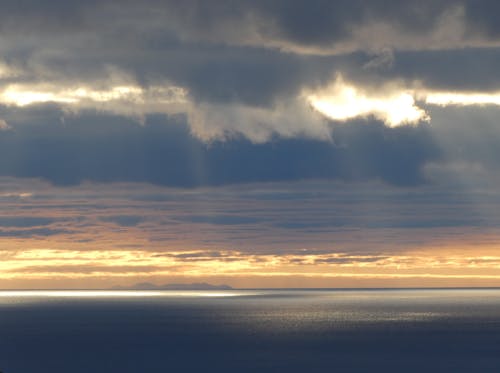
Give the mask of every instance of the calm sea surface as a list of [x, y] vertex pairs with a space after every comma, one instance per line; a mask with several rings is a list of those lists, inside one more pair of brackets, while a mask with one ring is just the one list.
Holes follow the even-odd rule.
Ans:
[[0, 370], [5, 373], [45, 372], [49, 373], [136, 372], [413, 372], [500, 372], [500, 290], [483, 289], [479, 290], [388, 290], [256, 291], [182, 292], [169, 291], [135, 292], [0, 292]]

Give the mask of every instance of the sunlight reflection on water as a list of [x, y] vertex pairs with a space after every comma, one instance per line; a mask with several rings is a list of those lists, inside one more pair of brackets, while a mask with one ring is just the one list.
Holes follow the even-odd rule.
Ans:
[[[10, 366], [1, 366], [5, 371], [20, 372], [82, 373], [90, 371], [106, 373], [119, 371], [125, 373], [166, 371], [165, 361], [169, 362], [169, 371], [270, 372], [381, 371], [386, 372], [498, 372], [500, 339], [500, 289], [450, 290], [380, 290], [245, 290], [213, 291], [53, 291], [0, 291], [0, 362], [8, 362]], [[55, 351], [64, 358], [56, 360], [46, 359]]]
[[0, 291], [0, 298], [28, 298], [37, 297], [64, 298], [68, 297], [81, 298], [122, 298], [161, 297], [232, 297], [253, 295], [258, 293], [254, 293], [231, 291], [158, 291], [154, 290], [150, 291], [122, 290], [116, 291], [96, 290], [98, 291], [88, 290], [26, 290], [16, 291], [10, 290], [8, 291]]

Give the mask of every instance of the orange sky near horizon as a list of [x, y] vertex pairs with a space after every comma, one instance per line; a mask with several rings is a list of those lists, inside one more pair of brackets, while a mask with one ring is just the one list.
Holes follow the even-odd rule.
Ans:
[[[91, 184], [69, 188], [58, 188], [39, 181], [6, 180], [10, 192], [2, 193], [4, 213], [0, 218], [0, 289], [107, 288], [117, 285], [128, 286], [141, 282], [151, 282], [156, 284], [204, 282], [216, 284], [222, 283], [241, 288], [270, 287], [426, 287], [500, 286], [500, 230], [496, 225], [496, 205], [488, 200], [475, 200], [470, 204], [441, 201], [430, 197], [433, 193], [374, 184], [371, 189], [357, 189], [351, 185], [326, 183], [270, 184], [227, 187], [186, 190], [165, 188], [136, 184], [111, 185]], [[482, 219], [489, 224], [468, 224]], [[275, 201], [266, 198], [272, 191]], [[304, 190], [313, 191], [304, 198]], [[422, 202], [422, 195], [430, 200]]]
[[[460, 243], [440, 241], [437, 247], [431, 243], [426, 246], [396, 253], [351, 253], [347, 252], [321, 253], [314, 249], [303, 249], [293, 254], [274, 254], [270, 253], [254, 254], [234, 250], [192, 249], [183, 250], [164, 248], [160, 251], [152, 250], [116, 248], [103, 246], [98, 249], [89, 248], [86, 243], [72, 244], [43, 240], [39, 242], [22, 240], [6, 243], [5, 239], [0, 240], [3, 250], [0, 265], [0, 287], [4, 289], [65, 288], [107, 288], [117, 285], [128, 286], [140, 282], [151, 282], [157, 284], [203, 282], [215, 284], [223, 283], [242, 288], [265, 287], [443, 287], [500, 286], [500, 258], [498, 246], [492, 242], [500, 237], [494, 233], [489, 235], [490, 242], [486, 242], [486, 232], [480, 245], [472, 236]], [[19, 245], [30, 249], [15, 249]], [[132, 237], [128, 245], [134, 246]], [[12, 249], [5, 249], [12, 244]]]

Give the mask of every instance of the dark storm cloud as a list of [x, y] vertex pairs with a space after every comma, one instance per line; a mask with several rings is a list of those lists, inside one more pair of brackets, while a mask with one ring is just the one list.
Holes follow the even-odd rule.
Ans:
[[200, 32], [213, 30], [221, 20], [244, 18], [250, 14], [267, 21], [272, 25], [260, 31], [267, 37], [278, 37], [305, 45], [328, 45], [336, 41], [347, 38], [352, 34], [354, 28], [367, 21], [375, 20], [383, 22], [397, 22], [401, 27], [412, 31], [423, 32], [433, 27], [441, 15], [452, 5], [456, 3], [452, 1], [413, 1], [405, 2], [385, 0], [359, 1], [345, 0], [327, 1], [323, 0], [301, 1], [280, 0], [276, 1], [253, 1], [249, 0], [235, 1], [220, 1], [209, 3], [197, 0], [183, 2], [181, 6], [175, 2], [178, 12], [189, 25]]
[[499, 81], [496, 77], [498, 64], [500, 57], [500, 48], [464, 48], [453, 50], [413, 51], [395, 52], [393, 62], [390, 68], [377, 71], [361, 71], [355, 70], [349, 71], [349, 78], [363, 82], [370, 82], [374, 85], [379, 84], [385, 80], [396, 79], [417, 80], [427, 88], [439, 90], [478, 91], [498, 91], [500, 87]]
[[[368, 74], [363, 69], [371, 57], [370, 40], [358, 41], [354, 33], [362, 27], [375, 23], [393, 26], [392, 36], [400, 41], [389, 40], [389, 36], [373, 34], [382, 46], [397, 49], [442, 49], [455, 48], [461, 51], [437, 57], [396, 55], [396, 75], [401, 74], [403, 78], [444, 81], [449, 85], [467, 75], [475, 85], [489, 87], [494, 84], [486, 70], [472, 69], [477, 50], [462, 50], [463, 46], [482, 46], [481, 40], [491, 40], [496, 34], [493, 18], [497, 5], [488, 1], [400, 1], [378, 0], [370, 1], [324, 0], [302, 1], [251, 1], [247, 0], [231, 1], [144, 1], [139, 3], [131, 1], [42, 1], [2, 1], [0, 20], [2, 31], [1, 58], [24, 71], [14, 81], [56, 82], [62, 84], [89, 82], [99, 85], [109, 72], [110, 65], [122, 69], [144, 86], [164, 80], [186, 87], [194, 100], [205, 102], [240, 102], [250, 105], [271, 106], [278, 97], [294, 95], [303, 88], [328, 83], [333, 73], [346, 70], [353, 76]], [[459, 39], [472, 35], [478, 38], [461, 45], [433, 45], [430, 35], [435, 28], [440, 26], [441, 19], [457, 7], [462, 7], [464, 14], [453, 16], [464, 23], [465, 36], [455, 36]], [[337, 42], [351, 45], [333, 54], [346, 54], [338, 57], [306, 56], [297, 51], [301, 48], [333, 48]], [[406, 38], [419, 37], [425, 41], [414, 47]], [[288, 47], [298, 53], [282, 53]], [[467, 67], [468, 74], [458, 74]]]
[[[22, 68], [21, 76], [2, 78], [7, 81], [57, 82], [62, 85], [86, 82], [97, 84], [107, 76], [110, 66], [123, 69], [144, 86], [164, 79], [188, 88], [194, 100], [208, 102], [242, 102], [252, 105], [271, 105], [277, 94], [286, 95], [297, 93], [305, 83], [315, 84], [324, 76], [330, 76], [335, 64], [346, 64], [345, 59], [310, 59], [244, 45], [230, 47], [216, 41], [212, 43], [184, 42], [179, 39], [180, 26], [173, 23], [174, 14], [183, 13], [184, 2], [166, 2], [148, 1], [138, 6], [131, 1], [118, 5], [110, 1], [93, 3], [79, 2], [50, 3], [47, 7], [36, 2], [28, 1], [24, 3], [8, 2], [5, 7], [9, 16], [4, 18], [4, 46], [0, 47], [1, 55], [10, 65]], [[215, 18], [209, 21], [217, 23], [217, 12], [224, 8], [222, 2], [213, 2], [209, 7]], [[205, 8], [202, 3], [192, 6]], [[248, 4], [242, 7], [247, 10]]]
[[468, 20], [469, 27], [469, 31], [472, 32], [480, 33], [492, 39], [498, 39], [500, 36], [500, 27], [496, 15], [500, 10], [500, 5], [498, 1], [492, 0], [482, 0], [478, 1], [468, 1], [464, 2], [466, 16]]
[[421, 168], [426, 162], [439, 158], [439, 154], [425, 126], [419, 127], [403, 127], [391, 129], [375, 123], [356, 123], [340, 126], [335, 130], [335, 143], [310, 140], [290, 140], [279, 138], [265, 144], [254, 144], [244, 139], [213, 143], [208, 145], [191, 136], [188, 129], [181, 119], [174, 119], [167, 123], [160, 117], [150, 117], [146, 125], [140, 126], [127, 120], [111, 116], [86, 115], [61, 123], [42, 125], [17, 125], [13, 131], [0, 132], [0, 175], [20, 177], [41, 177], [59, 185], [72, 185], [86, 180], [103, 182], [118, 181], [133, 181], [180, 187], [189, 187], [249, 182], [312, 179], [331, 179], [356, 180], [381, 179], [393, 184], [412, 185], [423, 182]]
[[[262, 28], [260, 32], [271, 38], [274, 30], [290, 39], [305, 43], [322, 43], [342, 38], [350, 34], [349, 27], [372, 19], [399, 23], [404, 28], [422, 32], [429, 29], [450, 6], [462, 4], [461, 2], [445, 0], [437, 1], [409, 1], [402, 3], [396, 0], [337, 0], [333, 1], [317, 0], [279, 0], [270, 2], [263, 0], [218, 0], [209, 2], [197, 0], [188, 0], [180, 2], [171, 0], [147, 0], [140, 3], [128, 0], [118, 2], [110, 0], [98, 1], [94, 0], [86, 1], [77, 0], [67, 1], [58, 0], [47, 2], [41, 2], [33, 0], [7, 0], [2, 2], [4, 26], [8, 25], [21, 28], [25, 25], [41, 25], [41, 31], [50, 30], [56, 25], [70, 30], [83, 29], [93, 26], [99, 25], [104, 29], [114, 22], [135, 19], [137, 28], [151, 26], [155, 23], [141, 25], [146, 15], [153, 16], [152, 22], [159, 19], [172, 21], [173, 16], [179, 19], [185, 27], [207, 34], [214, 33], [218, 27], [227, 25], [228, 20], [247, 22], [249, 16], [254, 16], [253, 21], [258, 23], [260, 19], [272, 21], [274, 27]], [[496, 3], [484, 2], [478, 7], [476, 2], [464, 2], [473, 19], [484, 16], [487, 9], [494, 10]], [[123, 17], [120, 19], [104, 18], [111, 14]]]
[[[496, 181], [495, 176], [500, 169], [499, 158], [500, 160], [500, 130], [499, 123], [500, 109], [496, 107], [459, 107], [450, 112], [445, 109], [433, 109], [436, 125], [433, 130], [433, 137], [443, 151], [443, 157], [448, 162], [465, 162], [471, 169], [464, 168], [465, 165], [459, 166], [463, 169], [459, 172], [461, 179], [474, 178], [474, 182], [487, 182]], [[471, 168], [483, 169], [479, 174]], [[466, 124], [457, 128], [457, 123]]]
[[[5, 82], [50, 83], [62, 89], [86, 84], [96, 89], [130, 83], [127, 79], [146, 87], [169, 82], [187, 89], [189, 99], [195, 104], [218, 104], [210, 114], [241, 104], [251, 107], [279, 107], [276, 102], [298, 96], [303, 89], [322, 86], [331, 82], [333, 74], [339, 72], [363, 86], [379, 87], [385, 80], [420, 81], [429, 88], [497, 91], [496, 67], [498, 48], [484, 46], [496, 40], [497, 28], [492, 15], [497, 7], [496, 2], [354, 0], [270, 1], [129, 1], [8, 1], [2, 2], [0, 10], [0, 56], [10, 67], [19, 69], [0, 78]], [[442, 160], [445, 153], [455, 159], [473, 158], [474, 147], [466, 146], [467, 157], [453, 149], [449, 139], [460, 137], [468, 123], [457, 121], [458, 129], [439, 132], [439, 146], [433, 136], [436, 131], [423, 125], [414, 127], [386, 128], [379, 123], [353, 121], [334, 127], [333, 142], [310, 140], [313, 127], [305, 121], [298, 130], [287, 132], [287, 118], [270, 126], [269, 134], [258, 139], [268, 143], [256, 144], [236, 135], [230, 141], [205, 144], [192, 136], [182, 116], [165, 120], [151, 114], [143, 127], [115, 115], [66, 114], [56, 104], [25, 108], [0, 107], [0, 117], [13, 128], [0, 132], [0, 176], [40, 177], [60, 185], [73, 185], [85, 181], [134, 181], [181, 187], [189, 187], [249, 182], [312, 179], [364, 180], [377, 179], [396, 185], [416, 185], [426, 181], [421, 169], [429, 163]], [[246, 126], [247, 113], [237, 111], [226, 130], [249, 135], [240, 127], [261, 126], [266, 118], [258, 117]], [[378, 43], [389, 50], [390, 63], [382, 69], [377, 67]], [[386, 25], [392, 32], [360, 36], [356, 32], [375, 25]], [[481, 161], [492, 162], [497, 153], [489, 147]], [[481, 155], [486, 151], [479, 140], [474, 146]], [[435, 39], [435, 31], [453, 39]], [[65, 124], [58, 123], [65, 116]]]
[[303, 57], [288, 55], [274, 51], [246, 48], [213, 47], [210, 51], [206, 51], [197, 62], [187, 62], [183, 71], [168, 73], [168, 67], [161, 69], [175, 82], [189, 87], [195, 100], [205, 102], [242, 102], [246, 104], [258, 106], [271, 106], [278, 96], [289, 96], [298, 94], [304, 85], [314, 86], [319, 85], [326, 75], [330, 77], [337, 69], [352, 63], [351, 58], [342, 57]]
[[24, 28], [31, 33], [42, 32], [57, 32], [63, 30], [71, 30], [75, 31], [84, 27], [84, 13], [87, 9], [92, 7], [100, 2], [93, 0], [87, 1], [71, 0], [73, 1], [55, 0], [41, 2], [32, 0], [6, 0], [1, 3], [2, 11], [0, 28], [4, 34]]

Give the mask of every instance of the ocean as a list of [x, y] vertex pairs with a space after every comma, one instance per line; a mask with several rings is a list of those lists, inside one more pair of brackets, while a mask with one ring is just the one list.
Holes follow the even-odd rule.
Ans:
[[500, 372], [500, 289], [432, 289], [378, 290], [252, 290], [204, 291], [0, 291], [0, 370], [4, 373], [81, 373], [114, 372], [118, 373], [203, 372]]

